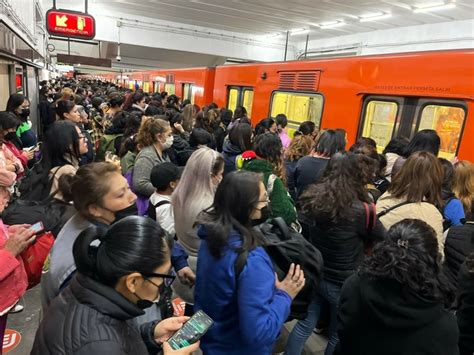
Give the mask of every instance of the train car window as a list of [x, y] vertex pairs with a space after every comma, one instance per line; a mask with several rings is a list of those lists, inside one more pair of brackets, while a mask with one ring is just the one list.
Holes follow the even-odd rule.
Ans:
[[183, 100], [190, 100], [193, 105], [194, 103], [194, 95], [195, 97], [194, 85], [189, 83], [184, 83], [183, 86]]
[[451, 159], [456, 155], [465, 118], [466, 113], [464, 108], [438, 104], [428, 104], [422, 109], [418, 125], [418, 130], [427, 129], [432, 129], [436, 130], [441, 139], [439, 157]]
[[252, 111], [253, 99], [253, 95], [254, 93], [252, 89], [244, 89], [243, 92], [243, 96], [242, 105], [247, 110], [247, 114], [250, 118], [251, 117]]
[[371, 100], [366, 103], [364, 121], [362, 136], [373, 138], [377, 143], [377, 150], [381, 153], [390, 140], [391, 140], [394, 129], [398, 111], [398, 102], [375, 100]]
[[175, 94], [175, 84], [170, 83], [166, 83], [165, 86], [164, 92], [165, 91], [169, 94], [167, 95], [171, 95]]
[[272, 117], [282, 113], [286, 115], [288, 119], [288, 129], [291, 133], [298, 128], [301, 122], [309, 120], [314, 122], [319, 130], [324, 100], [322, 95], [318, 94], [313, 94], [294, 92], [275, 91], [272, 96], [270, 113]]
[[239, 95], [239, 89], [234, 87], [230, 87], [228, 93], [228, 100], [227, 109], [234, 111], [238, 105]]

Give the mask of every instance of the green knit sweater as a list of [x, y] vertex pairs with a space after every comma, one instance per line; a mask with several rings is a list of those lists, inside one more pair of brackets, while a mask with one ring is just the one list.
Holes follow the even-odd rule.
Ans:
[[[294, 202], [288, 193], [281, 179], [277, 177], [274, 182], [273, 190], [270, 196], [271, 217], [282, 217], [288, 225], [289, 225], [297, 220], [297, 214], [295, 209]], [[264, 174], [263, 175], [263, 184], [267, 187], [269, 176], [273, 173], [273, 169], [271, 163], [265, 160], [259, 159], [253, 159], [244, 163], [243, 168], [245, 170]]]

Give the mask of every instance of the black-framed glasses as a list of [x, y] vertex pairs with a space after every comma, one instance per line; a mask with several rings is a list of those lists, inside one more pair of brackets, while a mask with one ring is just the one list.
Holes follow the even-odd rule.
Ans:
[[[146, 280], [154, 285], [160, 289], [161, 289], [163, 284], [166, 287], [170, 287], [176, 278], [176, 276], [173, 270], [171, 270], [169, 274], [153, 273], [148, 274], [144, 275]], [[163, 281], [162, 285], [158, 285], [149, 279], [151, 277], [158, 277], [163, 278]]]

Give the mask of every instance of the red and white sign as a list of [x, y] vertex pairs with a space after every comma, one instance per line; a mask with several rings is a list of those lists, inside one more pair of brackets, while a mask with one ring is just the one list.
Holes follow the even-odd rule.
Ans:
[[185, 312], [185, 308], [186, 304], [181, 298], [175, 298], [172, 302], [173, 307], [174, 311], [174, 316], [184, 316]]
[[5, 334], [3, 340], [3, 352], [6, 353], [16, 348], [19, 344], [21, 340], [21, 334], [18, 332], [14, 330], [10, 329], [5, 329]]
[[76, 38], [90, 40], [95, 37], [95, 19], [90, 15], [83, 13], [72, 11], [50, 9], [46, 15], [46, 25], [49, 34], [56, 36]]

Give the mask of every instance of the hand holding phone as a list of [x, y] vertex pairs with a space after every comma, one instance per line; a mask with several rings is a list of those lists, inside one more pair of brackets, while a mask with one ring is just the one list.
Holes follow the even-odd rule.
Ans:
[[166, 355], [189, 355], [193, 353], [199, 349], [199, 347], [200, 343], [198, 342], [191, 345], [187, 347], [179, 349], [180, 350], [173, 350], [168, 342], [164, 342], [162, 347], [163, 349], [163, 354]]
[[198, 342], [199, 340], [208, 330], [215, 322], [205, 313], [201, 310], [197, 311], [171, 338], [169, 338], [167, 342], [173, 350], [178, 350], [189, 346]]
[[44, 226], [42, 222], [40, 221], [36, 223], [32, 225], [31, 225], [29, 229], [36, 235], [44, 231]]

